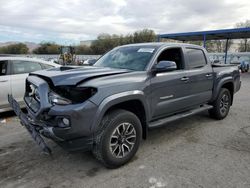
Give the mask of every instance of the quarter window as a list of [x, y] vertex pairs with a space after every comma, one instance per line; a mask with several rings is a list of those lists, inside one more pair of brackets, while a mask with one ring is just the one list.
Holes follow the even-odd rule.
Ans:
[[42, 68], [40, 64], [36, 62], [26, 61], [13, 61], [13, 74], [21, 74], [33, 72], [39, 70], [43, 69]]
[[200, 68], [206, 65], [207, 63], [206, 64], [206, 59], [204, 54], [202, 50], [200, 49], [194, 49], [188, 48], [187, 51], [187, 55], [189, 66], [191, 69], [196, 68]]

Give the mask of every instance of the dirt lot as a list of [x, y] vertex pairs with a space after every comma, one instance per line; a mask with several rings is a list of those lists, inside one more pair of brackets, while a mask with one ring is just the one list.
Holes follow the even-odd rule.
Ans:
[[234, 104], [227, 118], [221, 121], [216, 121], [209, 118], [207, 112], [169, 124], [165, 127], [150, 131], [148, 139], [143, 142], [138, 152], [133, 161], [121, 168], [114, 170], [109, 170], [105, 168], [94, 159], [90, 153], [68, 153], [63, 150], [52, 142], [48, 142], [53, 150], [53, 157], [42, 154], [29, 135], [23, 127], [21, 127], [17, 119], [10, 113], [1, 114], [0, 121], [0, 187], [40, 187], [38, 188], [70, 187], [182, 187], [250, 187], [250, 74], [243, 74], [242, 79], [243, 83], [240, 92], [236, 94]]

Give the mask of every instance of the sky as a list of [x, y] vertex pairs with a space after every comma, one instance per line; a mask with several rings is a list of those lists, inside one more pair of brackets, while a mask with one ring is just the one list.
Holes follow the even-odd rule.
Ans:
[[233, 28], [236, 23], [250, 19], [250, 0], [154, 0], [6, 0], [0, 0], [0, 42], [13, 41], [18, 41], [22, 42], [27, 41], [38, 43], [42, 41], [54, 41], [60, 44], [75, 44], [85, 40], [94, 40], [100, 33], [119, 34], [128, 34], [145, 28], [152, 29], [158, 34], [167, 33], [183, 32], [207, 30]]

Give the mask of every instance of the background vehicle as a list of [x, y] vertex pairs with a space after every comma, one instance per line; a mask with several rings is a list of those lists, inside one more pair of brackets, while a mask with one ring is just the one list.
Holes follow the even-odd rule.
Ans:
[[244, 72], [248, 72], [249, 70], [249, 62], [244, 60], [242, 62], [241, 60], [240, 67], [241, 71]]
[[60, 48], [59, 63], [62, 65], [74, 65], [76, 64], [75, 59], [76, 61], [76, 56], [74, 47], [70, 46], [61, 46]]
[[11, 110], [7, 98], [8, 94], [12, 94], [17, 100], [20, 104], [22, 106], [24, 106], [23, 97], [25, 90], [25, 80], [28, 75], [28, 73], [39, 70], [51, 68], [60, 66], [60, 65], [42, 60], [34, 58], [16, 57], [10, 57], [4, 56], [6, 57], [0, 57], [0, 92], [0, 112]]
[[226, 117], [233, 102], [234, 93], [240, 89], [241, 82], [238, 67], [230, 65], [211, 65], [205, 49], [199, 46], [186, 44], [150, 43], [142, 43], [118, 47], [105, 54], [92, 66], [87, 66], [80, 68], [63, 67], [59, 69], [39, 71], [31, 74], [27, 79], [25, 98], [28, 114], [26, 115], [22, 113], [12, 96], [9, 97], [10, 104], [33, 137], [45, 152], [50, 152], [41, 135], [51, 139], [67, 150], [92, 150], [96, 158], [109, 168], [116, 168], [126, 163], [134, 156], [138, 149], [142, 138], [146, 139], [148, 129], [164, 125], [169, 122], [207, 110], [214, 119], [222, 119]]
[[250, 71], [249, 70], [249, 64], [250, 58], [248, 56], [244, 55], [238, 56], [236, 55], [232, 57], [231, 60], [230, 64], [238, 65], [238, 66], [242, 73]]
[[83, 65], [90, 65], [90, 66], [94, 65], [94, 63], [98, 60], [94, 59], [88, 59], [84, 61]]

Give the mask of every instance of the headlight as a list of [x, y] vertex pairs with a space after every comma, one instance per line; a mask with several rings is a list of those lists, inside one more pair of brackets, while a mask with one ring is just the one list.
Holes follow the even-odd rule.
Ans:
[[72, 102], [70, 100], [63, 97], [59, 95], [52, 91], [49, 93], [49, 100], [51, 104], [64, 105], [72, 104]]
[[84, 87], [60, 86], [56, 86], [58, 87], [54, 87], [49, 94], [49, 101], [53, 104], [65, 105], [70, 104], [74, 104], [81, 103], [85, 101], [94, 95], [97, 91], [97, 89], [92, 87]]

